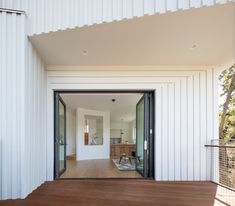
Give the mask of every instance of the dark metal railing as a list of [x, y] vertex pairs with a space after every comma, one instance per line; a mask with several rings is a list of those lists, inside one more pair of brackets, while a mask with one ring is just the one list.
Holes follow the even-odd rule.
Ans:
[[0, 8], [0, 12], [14, 13], [19, 14], [25, 14], [25, 11], [12, 9], [4, 8]]
[[232, 141], [216, 140], [217, 142], [215, 145], [215, 141], [214, 139], [211, 145], [204, 145], [211, 150], [210, 152], [212, 164], [211, 166], [212, 171], [211, 176], [212, 174], [212, 180], [218, 183], [230, 188], [234, 190], [235, 188], [235, 141]]
[[227, 145], [228, 146], [224, 145], [205, 145], [205, 147], [212, 147], [225, 148], [234, 148], [235, 150], [235, 146], [231, 146]]

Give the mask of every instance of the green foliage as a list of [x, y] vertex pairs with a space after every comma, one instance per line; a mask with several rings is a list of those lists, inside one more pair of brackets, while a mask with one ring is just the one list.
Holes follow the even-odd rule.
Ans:
[[[234, 65], [230, 67], [230, 68], [223, 71], [219, 77], [220, 85], [222, 89], [221, 98], [223, 98], [228, 102], [227, 107], [225, 103], [221, 105], [220, 106], [220, 111], [219, 115], [220, 119], [220, 126], [223, 114], [225, 116], [223, 126], [221, 132], [223, 140], [224, 139], [228, 139], [233, 136], [235, 135], [235, 81], [231, 81], [234, 80], [235, 72], [235, 63]], [[232, 95], [228, 95], [230, 90]]]

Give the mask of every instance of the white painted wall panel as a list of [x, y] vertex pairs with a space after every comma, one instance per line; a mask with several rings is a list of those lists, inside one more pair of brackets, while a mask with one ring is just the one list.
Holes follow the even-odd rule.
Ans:
[[140, 17], [146, 15], [152, 15], [158, 13], [165, 13], [168, 11], [176, 11], [180, 9], [199, 8], [203, 6], [210, 6], [230, 2], [235, 2], [235, 0], [159, 0], [102, 0], [42, 0], [0, 0], [0, 7], [12, 9], [17, 9], [26, 11], [29, 22], [28, 27], [28, 31], [29, 35], [44, 33], [60, 30], [64, 30], [69, 28], [80, 27], [87, 25], [98, 24], [118, 20], [129, 19], [135, 17]]
[[42, 61], [35, 50], [30, 42], [26, 39], [26, 59], [25, 88], [25, 153], [25, 163], [24, 180], [23, 197], [29, 194], [46, 180], [46, 73], [44, 65]]
[[24, 113], [25, 109], [24, 104], [25, 87], [25, 70], [24, 53], [25, 45], [24, 47], [25, 33], [25, 16], [11, 13], [0, 12], [0, 97], [1, 101], [0, 108], [0, 199], [15, 198], [19, 197], [21, 194], [21, 188], [23, 184], [22, 177], [23, 152], [21, 148], [25, 136]]
[[[188, 122], [187, 125], [187, 136], [191, 138], [189, 139], [188, 140], [188, 146], [187, 150], [188, 156], [188, 179], [194, 179], [194, 161], [193, 163], [194, 156], [194, 152], [192, 152], [194, 147], [193, 141], [194, 137], [194, 110], [193, 112], [194, 106], [194, 88], [193, 86], [194, 76], [188, 76], [187, 87], [187, 117]], [[212, 101], [211, 103], [210, 107], [212, 105]], [[210, 78], [212, 78], [211, 76]]]
[[207, 93], [214, 94], [215, 90], [213, 84], [213, 80], [214, 76], [212, 68], [203, 68], [198, 67], [186, 68], [172, 67], [170, 68], [152, 67], [81, 67], [77, 68], [49, 67], [47, 72], [48, 80], [48, 116], [47, 150], [48, 170], [47, 177], [49, 181], [53, 176], [53, 153], [50, 148], [53, 148], [53, 89], [91, 89], [95, 90], [110, 89], [122, 89], [126, 90], [131, 89], [151, 89], [155, 90], [156, 97], [155, 128], [155, 178], [158, 180], [210, 180], [210, 165], [206, 164], [210, 161], [210, 156], [203, 145], [210, 143], [210, 140], [217, 137], [213, 130], [217, 127], [213, 114], [213, 108], [215, 108], [214, 99], [214, 95], [207, 95]]
[[188, 9], [190, 6], [190, 2], [187, 0], [178, 0], [178, 9]]
[[[175, 112], [175, 120], [174, 125], [175, 123], [174, 149], [175, 153], [174, 154], [174, 160], [175, 164], [174, 169], [174, 174], [175, 180], [180, 180], [181, 178], [181, 162], [183, 161], [181, 158], [181, 149], [184, 149], [182, 148], [181, 147], [182, 142], [181, 137], [181, 116], [182, 114], [180, 108], [181, 110], [181, 90], [180, 86], [181, 80], [179, 77], [179, 79], [175, 81], [175, 98], [174, 100], [175, 108], [174, 114]], [[164, 155], [164, 152], [163, 153]]]
[[174, 147], [175, 139], [175, 106], [174, 102], [175, 96], [175, 83], [170, 83], [172, 84], [168, 84], [168, 104], [169, 108], [168, 115], [168, 127], [171, 128], [168, 132], [168, 138], [167, 136], [168, 142], [168, 163], [167, 161], [168, 167], [168, 179], [172, 181], [175, 180], [175, 175], [173, 171], [174, 171], [175, 163], [175, 156], [174, 158], [175, 150], [175, 145]]
[[[188, 143], [187, 128], [183, 125], [187, 125], [188, 122], [187, 117], [187, 81], [188, 79], [186, 78], [182, 80], [180, 85], [181, 93], [181, 97], [180, 95], [181, 100], [180, 109], [182, 115], [181, 116], [180, 131], [181, 129], [181, 140], [182, 144], [181, 148], [181, 154], [180, 158], [183, 159], [183, 157], [186, 151], [187, 151]], [[185, 157], [184, 161], [181, 161], [181, 171], [182, 175], [181, 176], [186, 178], [187, 180], [188, 178], [188, 159], [189, 158]]]
[[25, 15], [12, 13], [0, 12], [0, 97], [1, 101], [0, 108], [0, 199], [11, 199], [22, 198], [29, 194], [35, 188], [45, 181], [46, 177], [46, 152], [45, 148], [46, 106], [46, 73], [42, 62], [26, 37], [25, 28]]
[[158, 2], [157, 0], [155, 4], [156, 6], [156, 11], [155, 9], [156, 13], [164, 13], [166, 10], [166, 1], [164, 0], [158, 0]]
[[178, 0], [166, 0], [166, 5], [167, 11], [176, 11], [178, 8]]
[[[161, 140], [162, 150], [166, 150], [170, 151], [168, 149], [169, 136], [168, 135], [169, 129], [167, 129], [168, 125], [168, 107], [161, 106], [161, 116], [162, 136], [163, 136], [167, 137]], [[162, 180], [167, 180], [169, 176], [169, 164], [168, 160], [169, 156], [169, 152], [167, 152], [166, 153], [162, 153]], [[166, 84], [162, 86], [162, 93], [161, 91], [162, 102], [165, 102], [168, 106], [168, 91], [169, 93], [168, 89], [169, 85], [167, 84]], [[163, 163], [166, 162], [166, 164]]]

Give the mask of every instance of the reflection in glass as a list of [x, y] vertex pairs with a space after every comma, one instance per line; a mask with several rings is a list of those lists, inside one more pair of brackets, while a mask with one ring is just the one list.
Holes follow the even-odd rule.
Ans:
[[137, 157], [136, 168], [142, 175], [144, 171], [144, 166], [143, 161], [144, 163], [144, 98], [137, 106], [137, 117], [136, 134], [136, 143], [137, 147], [136, 156]]
[[59, 170], [62, 171], [64, 168], [65, 170], [65, 108], [63, 104], [59, 101], [59, 162], [60, 160], [59, 168], [60, 166]]
[[103, 117], [101, 116], [85, 115], [85, 120], [84, 137], [84, 144], [87, 145], [103, 145]]

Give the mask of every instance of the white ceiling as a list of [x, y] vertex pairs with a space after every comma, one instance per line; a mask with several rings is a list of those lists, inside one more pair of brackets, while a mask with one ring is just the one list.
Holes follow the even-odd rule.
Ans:
[[[95, 93], [97, 94], [61, 94], [62, 99], [65, 101], [66, 105], [69, 110], [76, 110], [77, 107], [93, 110], [106, 111], [110, 112], [110, 117], [111, 121], [115, 121], [118, 122], [122, 120], [122, 118], [124, 122], [129, 122], [135, 119], [136, 113], [136, 105], [142, 96], [142, 94], [135, 93], [124, 93], [108, 94], [110, 93], [103, 94], [99, 94]], [[112, 99], [116, 99], [116, 100], [113, 104]]]
[[[220, 65], [235, 60], [235, 3], [229, 3], [229, 4], [206, 7], [198, 9], [192, 9], [184, 11], [171, 12], [127, 20], [123, 21], [61, 31], [31, 37], [31, 40], [47, 65], [66, 65], [70, 66], [83, 65], [91, 66], [120, 65], [181, 65]], [[192, 50], [190, 48], [193, 44], [197, 45], [196, 49]], [[83, 50], [89, 51], [87, 55], [82, 55]]]

